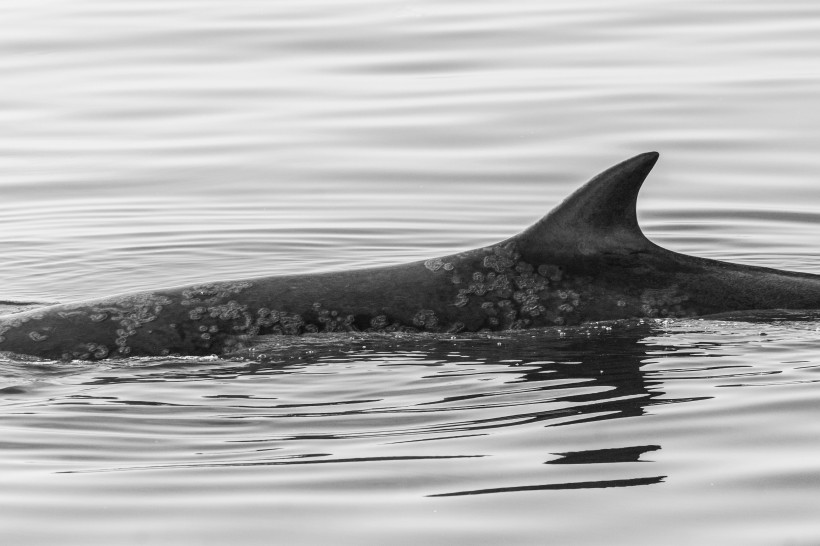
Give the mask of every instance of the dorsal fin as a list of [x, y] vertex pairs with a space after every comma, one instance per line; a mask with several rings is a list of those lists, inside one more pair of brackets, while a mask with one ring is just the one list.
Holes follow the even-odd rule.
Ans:
[[588, 255], [600, 252], [618, 252], [644, 250], [654, 246], [643, 234], [638, 225], [636, 211], [637, 196], [642, 184], [659, 157], [658, 152], [647, 152], [622, 162], [602, 172], [572, 194], [535, 224], [516, 237], [522, 247], [555, 255], [579, 254]]

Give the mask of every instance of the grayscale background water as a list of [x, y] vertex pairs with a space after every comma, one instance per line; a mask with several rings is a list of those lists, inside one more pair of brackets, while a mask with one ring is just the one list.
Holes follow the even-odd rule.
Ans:
[[[26, 1], [0, 4], [0, 193], [1, 300], [65, 301], [198, 281], [390, 264], [486, 245], [521, 231], [595, 173], [634, 154], [656, 149], [662, 156], [638, 200], [645, 233], [661, 245], [695, 255], [820, 274], [820, 4], [809, 0], [704, 2], [688, 0], [428, 1]], [[800, 315], [749, 321], [678, 321], [483, 337], [331, 337], [268, 343], [264, 358], [119, 360], [94, 365], [0, 360], [0, 533], [7, 544], [731, 544], [820, 544], [820, 320]]]

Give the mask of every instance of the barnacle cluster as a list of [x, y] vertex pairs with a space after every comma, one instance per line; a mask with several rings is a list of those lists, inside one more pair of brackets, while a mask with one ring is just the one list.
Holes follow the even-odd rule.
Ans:
[[[10, 330], [14, 328], [20, 328], [24, 324], [35, 318], [35, 319], [43, 317], [34, 317], [23, 315], [24, 316], [14, 317], [10, 319], [3, 320], [0, 324], [0, 344], [6, 339], [4, 335]], [[46, 339], [46, 336], [41, 334], [40, 340]]]
[[645, 289], [640, 296], [642, 312], [648, 317], [676, 316], [680, 317], [689, 315], [683, 303], [689, 299], [688, 295], [681, 291], [676, 284], [668, 288], [658, 289]]
[[[114, 343], [119, 354], [126, 355], [130, 353], [131, 349], [128, 345], [128, 338], [136, 334], [137, 330], [146, 324], [156, 320], [164, 305], [171, 304], [171, 298], [151, 293], [141, 293], [108, 299], [89, 307], [78, 308], [77, 311], [84, 313], [93, 322], [99, 322], [109, 319], [117, 323], [116, 336]], [[93, 355], [100, 351], [96, 349], [88, 349]]]
[[452, 302], [455, 307], [464, 308], [476, 303], [486, 316], [485, 325], [491, 329], [514, 329], [529, 326], [538, 317], [542, 323], [563, 324], [569, 314], [573, 313], [580, 304], [580, 294], [568, 289], [557, 290], [563, 277], [563, 271], [559, 266], [551, 264], [534, 265], [523, 259], [514, 241], [483, 249], [484, 255], [477, 264], [471, 259], [458, 260], [452, 270], [444, 267], [452, 263], [439, 259], [425, 261], [425, 267], [434, 272], [444, 269], [451, 271], [451, 282], [459, 287]]

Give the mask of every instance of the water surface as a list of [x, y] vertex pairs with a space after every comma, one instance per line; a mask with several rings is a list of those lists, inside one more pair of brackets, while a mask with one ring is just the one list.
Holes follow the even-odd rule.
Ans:
[[[592, 175], [631, 155], [655, 149], [662, 155], [639, 198], [639, 217], [649, 238], [671, 249], [711, 258], [819, 273], [820, 197], [819, 6], [811, 2], [576, 1], [572, 2], [251, 2], [56, 2], [6, 2], [0, 9], [5, 31], [0, 38], [0, 169], [3, 301], [67, 301], [200, 281], [400, 263], [493, 243], [524, 229]], [[0, 529], [10, 543], [116, 544], [319, 544], [492, 544], [675, 543], [806, 544], [820, 541], [814, 506], [819, 491], [816, 376], [819, 321], [812, 314], [748, 321], [672, 321], [453, 339], [420, 336], [269, 340], [241, 360], [200, 359], [120, 360], [96, 365], [0, 360]]]

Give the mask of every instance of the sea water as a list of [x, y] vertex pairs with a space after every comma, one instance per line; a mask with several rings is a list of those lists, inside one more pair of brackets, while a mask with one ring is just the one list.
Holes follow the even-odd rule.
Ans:
[[[644, 0], [549, 2], [272, 1], [61, 2], [38, 0], [1, 5], [0, 165], [1, 301], [51, 303], [205, 281], [394, 264], [487, 245], [522, 231], [595, 173], [636, 153], [657, 149], [662, 155], [639, 197], [639, 218], [647, 236], [662, 246], [697, 256], [820, 274], [820, 70], [820, 6], [808, 1], [693, 2]], [[810, 313], [721, 320], [651, 320], [489, 335], [350, 335], [267, 340], [240, 358], [121, 359], [89, 364], [0, 358], [0, 532], [8, 544], [705, 544], [811, 544], [820, 542], [816, 503], [820, 490], [820, 320]]]

